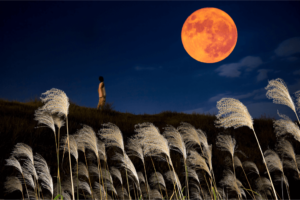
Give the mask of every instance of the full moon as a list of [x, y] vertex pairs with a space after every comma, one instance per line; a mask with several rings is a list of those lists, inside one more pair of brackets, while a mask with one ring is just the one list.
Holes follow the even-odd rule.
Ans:
[[237, 29], [235, 24], [232, 18], [225, 12], [216, 8], [208, 7], [197, 10], [190, 15], [186, 20], [183, 25], [181, 33], [181, 38], [184, 48], [189, 55], [196, 60], [205, 63], [215, 63], [223, 60], [230, 55], [235, 47], [237, 40]]

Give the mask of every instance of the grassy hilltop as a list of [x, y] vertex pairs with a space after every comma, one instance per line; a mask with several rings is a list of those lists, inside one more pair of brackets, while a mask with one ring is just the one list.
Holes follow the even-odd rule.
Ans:
[[[257, 166], [261, 175], [267, 177], [264, 173], [266, 171], [259, 149], [252, 131], [247, 127], [242, 127], [237, 129], [229, 128], [227, 129], [215, 127], [216, 116], [208, 114], [189, 114], [166, 111], [158, 114], [148, 115], [150, 114], [137, 115], [115, 111], [110, 103], [106, 104], [105, 108], [102, 112], [98, 111], [94, 108], [89, 108], [77, 105], [70, 101], [69, 113], [68, 117], [69, 123], [69, 134], [72, 135], [84, 125], [91, 126], [96, 133], [102, 128], [102, 124], [110, 122], [116, 125], [121, 131], [123, 135], [125, 146], [127, 143], [127, 139], [135, 134], [135, 125], [145, 122], [149, 122], [158, 128], [161, 134], [164, 132], [164, 127], [171, 125], [176, 128], [183, 122], [189, 123], [197, 129], [200, 129], [206, 133], [208, 144], [212, 144], [212, 165], [217, 185], [223, 177], [223, 172], [225, 168], [224, 158], [231, 155], [227, 152], [221, 151], [216, 145], [216, 139], [218, 134], [227, 134], [235, 138], [238, 148], [236, 149], [242, 151], [245, 155], [237, 152], [236, 154], [242, 162], [247, 161], [253, 161]], [[34, 119], [35, 110], [44, 105], [40, 100], [36, 99], [25, 103], [14, 101], [0, 100], [0, 135], [1, 133], [0, 148], [1, 155], [0, 164], [0, 198], [21, 198], [20, 192], [14, 192], [6, 194], [4, 188], [4, 183], [7, 176], [17, 176], [18, 172], [12, 166], [5, 166], [6, 162], [5, 159], [9, 158], [15, 145], [20, 142], [29, 145], [33, 150], [34, 154], [38, 153], [44, 157], [49, 167], [54, 182], [56, 182], [57, 165], [53, 131], [49, 127], [37, 128], [37, 123]], [[263, 116], [259, 119], [254, 119], [254, 128], [261, 146], [263, 153], [269, 148], [274, 150], [277, 140], [273, 126], [273, 119]], [[179, 177], [181, 184], [185, 185], [184, 165], [179, 161], [183, 157], [177, 152], [171, 149], [171, 157], [175, 170]], [[291, 170], [285, 168], [285, 174], [289, 181], [291, 198], [299, 198], [299, 193], [296, 186], [300, 181], [295, 179], [295, 173]], [[154, 159], [156, 170], [163, 173], [168, 172], [168, 167], [165, 162]], [[241, 182], [245, 188], [249, 188], [243, 172], [240, 168], [236, 168], [236, 176]], [[107, 158], [109, 167], [114, 166], [115, 162], [110, 159], [118, 149], [107, 148]], [[130, 157], [137, 171], [143, 171], [143, 167], [142, 163], [138, 158]], [[296, 153], [300, 154], [300, 145], [293, 137], [289, 136], [287, 138], [292, 144]], [[148, 177], [154, 172], [151, 159], [147, 158], [145, 160]], [[68, 154], [65, 154], [61, 174], [68, 174]], [[281, 182], [274, 182], [277, 193], [281, 196]], [[61, 137], [66, 135], [66, 125], [60, 129]], [[79, 160], [84, 163], [83, 154], [79, 153]], [[64, 153], [60, 150], [60, 159]], [[72, 157], [72, 164], [77, 162]], [[168, 190], [172, 190], [172, 186], [168, 186]], [[249, 173], [250, 181], [253, 181]], [[247, 198], [251, 197], [247, 193]], [[284, 197], [287, 198], [286, 192]]]

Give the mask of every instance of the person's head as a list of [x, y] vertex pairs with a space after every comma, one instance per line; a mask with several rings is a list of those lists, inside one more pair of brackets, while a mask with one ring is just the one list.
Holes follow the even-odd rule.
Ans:
[[99, 81], [102, 82], [104, 81], [104, 78], [101, 76], [99, 76]]

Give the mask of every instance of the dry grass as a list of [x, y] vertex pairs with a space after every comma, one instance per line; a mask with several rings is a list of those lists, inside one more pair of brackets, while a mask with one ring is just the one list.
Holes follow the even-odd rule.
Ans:
[[231, 191], [236, 193], [240, 199], [242, 196], [246, 197], [245, 191], [242, 189], [243, 185], [242, 184], [235, 176], [231, 170], [225, 170], [223, 178], [220, 182], [221, 186], [224, 186]]
[[41, 185], [49, 191], [51, 191], [50, 192], [53, 198], [53, 182], [52, 177], [50, 173], [50, 170], [46, 161], [41, 155], [37, 154], [33, 157], [36, 159], [35, 163], [35, 167], [38, 174], [39, 180], [43, 182], [42, 183]]
[[[290, 95], [287, 87], [285, 83], [282, 79], [278, 78], [277, 79], [269, 81], [269, 82], [266, 88], [264, 89], [268, 90], [266, 94], [267, 98], [272, 99], [273, 99], [273, 103], [285, 105], [289, 107], [293, 110], [297, 117], [299, 124], [300, 124], [296, 111], [296, 109], [293, 99]], [[298, 98], [298, 110], [299, 108], [299, 92], [300, 92], [299, 90], [296, 94]]]
[[274, 130], [276, 134], [277, 137], [284, 136], [284, 135], [289, 133], [290, 134], [299, 142], [300, 142], [300, 131], [299, 127], [296, 123], [292, 122], [292, 121], [288, 116], [281, 114], [280, 115], [278, 111], [278, 115], [283, 119], [275, 120], [274, 121]]
[[[179, 190], [183, 189], [180, 181], [184, 174], [192, 179], [185, 184], [193, 197], [202, 198], [213, 198], [212, 186], [217, 193], [219, 199], [225, 198], [228, 194], [232, 197], [246, 197], [245, 192], [241, 189], [242, 184], [231, 171], [225, 170], [220, 183], [216, 181], [212, 168], [217, 166], [217, 174], [225, 167], [213, 162], [213, 146], [207, 142], [214, 140], [217, 132], [212, 123], [202, 119], [200, 124], [194, 123], [190, 115], [179, 115], [185, 116], [184, 120], [196, 124], [193, 126], [179, 118], [174, 121], [174, 113], [168, 112], [157, 115], [151, 121], [149, 116], [145, 115], [143, 121], [132, 121], [133, 115], [126, 114], [126, 117], [120, 117], [122, 113], [104, 111], [102, 116], [94, 118], [93, 109], [82, 110], [79, 106], [73, 105], [72, 115], [78, 112], [77, 119], [73, 118], [72, 122], [73, 131], [80, 126], [74, 123], [82, 120], [78, 116], [86, 116], [86, 122], [96, 128], [100, 128], [98, 134], [94, 132], [92, 126], [85, 125], [73, 135], [69, 135], [68, 130], [69, 99], [63, 92], [55, 89], [42, 94], [47, 96], [42, 101], [46, 104], [34, 112], [38, 124], [43, 124], [51, 129], [37, 131], [46, 138], [53, 138], [53, 134], [43, 134], [52, 131], [56, 138], [55, 125], [60, 129], [64, 124], [63, 115], [66, 119], [67, 136], [63, 137], [62, 149], [73, 155], [76, 160], [79, 172], [74, 165], [73, 169], [80, 178], [77, 185], [73, 186], [73, 181], [77, 181], [72, 177], [71, 170], [69, 175], [65, 173], [65, 163], [62, 163], [62, 189], [61, 194], [67, 199], [75, 198], [74, 187], [81, 190], [76, 192], [82, 199], [84, 190], [86, 198], [100, 199], [119, 198], [130, 198], [134, 192], [135, 198], [139, 198], [140, 190], [143, 194], [143, 200], [147, 197], [146, 192], [151, 194], [148, 198], [163, 198], [160, 192], [154, 189], [158, 184], [166, 189], [170, 189], [159, 172], [154, 173], [151, 167], [148, 158], [153, 162], [152, 157], [156, 157], [165, 160], [168, 164], [161, 164], [156, 166], [165, 175], [166, 179], [176, 184]], [[48, 164], [42, 156], [36, 156], [34, 161], [31, 147], [22, 143], [18, 143], [12, 150], [12, 155], [6, 161], [8, 166], [12, 166], [21, 173], [28, 187], [27, 196], [33, 198], [42, 198], [42, 193], [49, 189], [49, 194], [43, 194], [45, 198], [51, 198], [50, 193], [55, 195], [59, 193], [57, 189], [58, 183], [53, 184]], [[258, 144], [258, 140], [254, 131], [253, 120], [244, 105], [236, 99], [224, 98], [219, 101], [217, 105], [220, 111], [216, 122], [219, 127], [227, 128], [231, 127], [236, 128], [243, 126], [249, 127], [253, 131]], [[292, 145], [280, 141], [276, 147], [277, 151], [288, 159], [278, 165], [279, 157], [269, 150], [265, 152], [268, 168], [272, 171], [279, 170], [282, 175], [277, 177], [275, 173], [274, 180], [279, 181], [283, 178], [288, 187], [288, 178], [283, 174], [284, 168], [291, 168], [299, 173], [298, 168], [300, 161], [300, 156], [296, 155]], [[258, 167], [251, 161], [242, 162], [234, 155], [239, 138], [242, 137], [247, 145], [252, 142], [246, 134], [239, 137], [235, 134], [236, 141], [230, 137], [217, 136], [217, 146], [231, 154], [235, 167], [243, 167], [249, 172], [256, 173], [251, 175], [252, 180], [259, 175]], [[268, 198], [272, 195], [272, 181], [260, 176], [256, 182], [256, 190], [261, 196], [256, 197]], [[124, 124], [129, 125], [135, 122], [134, 130], [137, 134], [129, 139], [126, 146], [121, 129], [116, 124], [125, 127]], [[274, 125], [279, 136], [285, 135], [289, 127], [284, 127], [283, 123]], [[113, 116], [117, 116], [122, 119], [122, 123], [111, 123], [102, 123], [104, 118], [109, 121]], [[165, 127], [163, 135], [159, 133], [163, 129], [160, 116], [164, 116], [167, 120], [163, 123], [173, 121], [170, 126]], [[181, 155], [187, 162], [187, 173], [182, 173], [183, 169], [179, 159]], [[145, 178], [143, 173], [137, 170], [142, 168], [141, 164], [138, 159], [130, 160], [128, 155], [140, 158], [144, 167]], [[123, 187], [123, 180], [122, 173], [125, 168], [128, 192]], [[222, 159], [224, 154], [217, 150], [214, 156], [216, 160]], [[152, 175], [150, 181], [152, 188], [148, 185], [146, 167]], [[77, 151], [83, 152], [86, 165], [79, 161], [83, 159]], [[101, 169], [100, 160], [105, 160], [104, 166], [111, 170]], [[259, 156], [248, 151], [247, 155], [252, 159]], [[26, 108], [41, 104], [37, 102], [28, 104]], [[124, 128], [127, 137], [131, 135], [129, 128]], [[202, 155], [191, 148], [200, 147]], [[223, 188], [218, 188], [217, 183], [226, 188], [227, 194]], [[122, 150], [122, 154], [117, 153], [115, 147]], [[15, 177], [20, 181], [23, 192], [21, 176]], [[54, 166], [53, 160], [48, 162], [49, 166]], [[209, 133], [209, 137], [202, 131], [206, 129]], [[112, 176], [116, 177], [119, 181], [113, 182]], [[89, 176], [94, 173], [99, 179]], [[19, 163], [19, 158], [27, 158]], [[260, 127], [260, 136], [264, 134]], [[177, 193], [171, 199], [178, 198]], [[300, 130], [296, 123], [295, 130]], [[69, 156], [70, 169], [72, 164]], [[286, 116], [280, 115], [286, 121]], [[215, 117], [206, 116], [213, 120]], [[93, 164], [96, 160], [98, 167]], [[112, 192], [110, 196], [105, 192]], [[206, 173], [210, 176], [207, 180]], [[133, 182], [128, 182], [129, 177]], [[113, 167], [119, 165], [119, 169]], [[180, 172], [178, 177], [176, 170]], [[91, 116], [85, 114], [90, 112]], [[42, 191], [39, 183], [44, 189]], [[102, 129], [98, 124], [102, 124]], [[154, 123], [159, 125], [154, 127]], [[190, 187], [186, 184], [190, 182]], [[158, 175], [159, 179], [157, 184]]]

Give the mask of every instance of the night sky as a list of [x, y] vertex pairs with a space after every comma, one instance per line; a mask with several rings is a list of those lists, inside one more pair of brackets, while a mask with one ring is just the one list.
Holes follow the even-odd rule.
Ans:
[[[57, 88], [64, 91], [71, 100], [81, 106], [96, 108], [99, 98], [98, 93], [99, 75], [104, 77], [108, 103], [113, 103], [115, 110], [137, 114], [154, 114], [166, 111], [208, 113], [217, 114], [216, 102], [225, 97], [238, 98], [248, 109], [252, 118], [258, 118], [264, 113], [268, 116], [277, 118], [277, 110], [295, 120], [295, 115], [289, 107], [273, 103], [266, 96], [268, 80], [282, 78], [287, 85], [291, 95], [300, 89], [300, 2], [266, 1], [247, 2], [243, 1], [192, 1], [188, 2], [172, 1], [150, 1], [146, 2], [128, 1], [53, 2], [31, 2], [0, 2], [0, 98], [24, 102], [37, 97], [51, 88]], [[231, 16], [237, 26], [238, 36], [237, 43], [232, 53], [224, 60], [211, 64], [202, 63], [195, 60], [187, 54], [181, 41], [181, 29], [187, 17], [195, 11], [205, 7], [213, 7], [221, 9]]]

